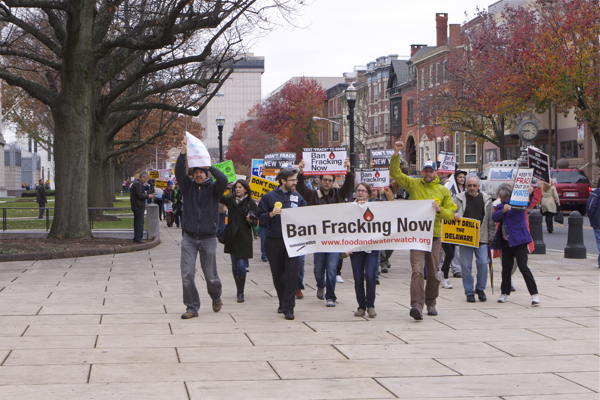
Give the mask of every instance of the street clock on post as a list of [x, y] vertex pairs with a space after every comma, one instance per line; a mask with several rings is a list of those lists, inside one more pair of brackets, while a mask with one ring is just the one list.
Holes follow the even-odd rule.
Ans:
[[522, 141], [528, 143], [526, 144], [531, 145], [539, 133], [539, 129], [537, 123], [532, 120], [523, 120], [518, 127], [518, 135]]

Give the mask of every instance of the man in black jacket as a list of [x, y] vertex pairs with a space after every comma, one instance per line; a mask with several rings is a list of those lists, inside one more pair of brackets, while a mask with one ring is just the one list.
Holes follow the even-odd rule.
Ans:
[[153, 197], [153, 195], [148, 193], [144, 190], [144, 186], [148, 180], [148, 172], [142, 172], [137, 180], [130, 186], [130, 202], [134, 217], [134, 236], [133, 241], [136, 243], [141, 243], [143, 238], [144, 215], [146, 204], [146, 200]]
[[40, 209], [39, 210], [39, 219], [42, 219], [43, 217], [45, 205], [47, 202], [46, 194], [43, 181], [44, 180], [40, 179], [39, 184], [36, 189], [37, 190], [36, 197], [36, 201], [38, 204]]
[[[187, 319], [197, 317], [200, 306], [200, 299], [195, 283], [195, 272], [196, 256], [200, 254], [200, 264], [205, 277], [208, 292], [212, 300], [212, 307], [214, 312], [220, 311], [222, 306], [221, 296], [222, 286], [217, 272], [216, 257], [216, 234], [218, 222], [218, 210], [219, 200], [226, 189], [228, 181], [226, 176], [220, 171], [214, 167], [204, 168], [193, 168], [193, 179], [187, 175], [186, 160], [187, 138], [182, 139], [182, 151], [177, 160], [175, 170], [177, 179], [183, 198], [183, 208], [182, 227], [183, 235], [181, 243], [181, 259], [180, 263], [183, 289], [183, 300], [187, 310], [180, 318]], [[210, 173], [215, 178], [209, 177]]]

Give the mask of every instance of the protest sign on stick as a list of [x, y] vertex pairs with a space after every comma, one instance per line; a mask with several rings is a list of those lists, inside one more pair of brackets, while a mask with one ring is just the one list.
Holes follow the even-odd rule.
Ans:
[[550, 183], [549, 160], [549, 156], [541, 151], [541, 150], [531, 146], [527, 148], [529, 168], [533, 168], [533, 176], [538, 179], [547, 183]]
[[304, 176], [319, 175], [344, 175], [348, 172], [345, 166], [344, 168], [344, 162], [347, 157], [347, 153], [345, 148], [303, 148], [303, 158], [305, 165], [303, 172]]
[[440, 151], [439, 157], [440, 165], [438, 172], [443, 173], [455, 174], [456, 165], [455, 160], [455, 153], [451, 152]]
[[169, 183], [165, 180], [156, 180], [155, 185], [156, 188], [165, 189], [167, 188], [167, 183]]
[[296, 153], [282, 152], [280, 153], [276, 153], [268, 154], [264, 156], [263, 175], [277, 175], [282, 168], [292, 168], [295, 162], [296, 158]]
[[356, 169], [356, 184], [362, 183], [366, 183], [370, 185], [373, 189], [383, 188], [388, 189], [390, 185], [389, 173], [389, 169], [385, 168], [370, 168], [368, 169]]
[[211, 159], [210, 155], [203, 142], [199, 139], [186, 132], [187, 144], [186, 155], [189, 168], [202, 167], [211, 167]]
[[160, 179], [160, 175], [159, 171], [149, 171], [149, 179]]
[[389, 168], [390, 164], [391, 157], [395, 151], [391, 149], [382, 149], [378, 150], [372, 149], [371, 152], [371, 158], [373, 162], [373, 167], [378, 168]]
[[255, 176], [251, 176], [250, 185], [251, 197], [256, 200], [260, 198], [272, 190], [276, 189], [278, 186], [278, 184], [265, 179], [260, 178]]
[[474, 219], [462, 218], [457, 221], [455, 220], [442, 220], [442, 243], [448, 243], [462, 245], [470, 247], [479, 247], [480, 225], [480, 221]]
[[513, 190], [509, 203], [513, 209], [521, 210], [525, 210], [529, 202], [529, 188], [531, 184], [533, 176], [533, 169], [520, 169], [517, 171], [517, 175], [515, 179]]
[[214, 163], [213, 167], [216, 168], [225, 174], [227, 178], [229, 183], [234, 182], [237, 180], [233, 163], [231, 160], [228, 160], [221, 163], [215, 164]]

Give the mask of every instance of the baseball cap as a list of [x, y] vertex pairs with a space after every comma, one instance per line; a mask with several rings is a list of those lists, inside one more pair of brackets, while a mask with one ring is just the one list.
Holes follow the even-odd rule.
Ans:
[[427, 168], [431, 168], [434, 171], [436, 171], [436, 162], [431, 160], [425, 162], [421, 170], [422, 171]]

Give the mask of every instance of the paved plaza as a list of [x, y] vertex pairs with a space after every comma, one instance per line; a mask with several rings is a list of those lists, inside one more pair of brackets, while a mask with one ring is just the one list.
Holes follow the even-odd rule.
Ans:
[[568, 260], [556, 253], [530, 256], [529, 263], [539, 287], [542, 306], [533, 307], [520, 272], [513, 281], [516, 290], [505, 304], [495, 302], [500, 293], [500, 260], [495, 258], [496, 276], [494, 295], [488, 285], [488, 302], [466, 303], [460, 279], [452, 278], [453, 290], [440, 289], [439, 315], [416, 322], [408, 315], [410, 271], [407, 251], [393, 253], [390, 272], [381, 276], [375, 304], [378, 315], [375, 319], [353, 317], [356, 306], [350, 263], [346, 259], [342, 273], [345, 282], [337, 286], [338, 305], [332, 309], [316, 298], [311, 256], [307, 256], [304, 299], [296, 301], [295, 321], [288, 321], [276, 312], [278, 303], [267, 264], [260, 261], [259, 242], [255, 241], [255, 257], [250, 263], [245, 303], [238, 304], [228, 255], [218, 253], [219, 272], [223, 283], [223, 309], [214, 314], [200, 271], [196, 278], [202, 302], [199, 318], [184, 321], [179, 263], [181, 231], [161, 225], [161, 245], [149, 251], [72, 259], [0, 263], [0, 399], [167, 399], [171, 400], [254, 399], [504, 399], [599, 400], [599, 276], [595, 249], [588, 249], [588, 260]]

